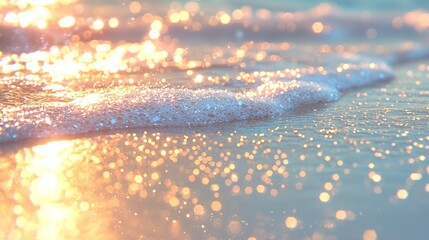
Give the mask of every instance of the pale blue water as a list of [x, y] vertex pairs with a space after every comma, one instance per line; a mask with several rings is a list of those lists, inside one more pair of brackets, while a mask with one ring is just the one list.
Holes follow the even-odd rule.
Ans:
[[[186, 1], [141, 2], [142, 10], [133, 14], [128, 10], [131, 2], [83, 1], [84, 11], [78, 13], [89, 22], [70, 29], [49, 26], [47, 30], [29, 30], [3, 23], [1, 30], [13, 35], [1, 35], [0, 116], [0, 212], [4, 219], [0, 223], [0, 239], [380, 239], [426, 239], [429, 192], [429, 82], [427, 6], [424, 1], [340, 1], [322, 5], [315, 1], [298, 2], [272, 1], [198, 1], [200, 10], [188, 21], [173, 23], [169, 16], [186, 8]], [[90, 20], [84, 16], [95, 15], [107, 24], [110, 17], [118, 16], [119, 28], [105, 27], [104, 31], [89, 30], [91, 38], [85, 39]], [[159, 39], [151, 39], [148, 32], [154, 20], [163, 20]], [[233, 10], [252, 10], [252, 17], [235, 20]], [[230, 17], [226, 25], [220, 22], [225, 12]], [[148, 23], [142, 17], [151, 12]], [[72, 12], [80, 7], [65, 7]]]

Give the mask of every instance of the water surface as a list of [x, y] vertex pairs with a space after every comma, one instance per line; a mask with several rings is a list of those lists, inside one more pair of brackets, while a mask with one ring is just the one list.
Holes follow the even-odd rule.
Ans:
[[426, 7], [422, 2], [395, 1], [386, 7], [370, 2], [287, 4], [280, 0], [264, 4], [255, 1], [213, 2], [85, 2], [67, 1], [39, 3], [0, 3], [1, 30], [8, 33], [0, 36], [0, 107], [0, 203], [0, 239], [366, 239], [423, 239], [427, 236], [426, 217], [429, 212], [428, 152], [429, 148], [429, 104], [428, 25]]

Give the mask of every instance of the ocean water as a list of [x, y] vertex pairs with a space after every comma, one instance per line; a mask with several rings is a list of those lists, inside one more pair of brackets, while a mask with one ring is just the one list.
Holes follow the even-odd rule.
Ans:
[[283, 1], [83, 1], [42, 1], [0, 2], [0, 139], [0, 239], [328, 239], [426, 239], [429, 192], [429, 39], [429, 13], [425, 1], [354, 1], [290, 3]]

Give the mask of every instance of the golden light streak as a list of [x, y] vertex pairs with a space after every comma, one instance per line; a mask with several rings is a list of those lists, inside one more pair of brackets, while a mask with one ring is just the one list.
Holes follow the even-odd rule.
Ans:
[[39, 206], [38, 215], [38, 224], [37, 237], [45, 239], [55, 239], [62, 238], [64, 233], [59, 223], [67, 220], [76, 218], [76, 213], [72, 206], [67, 206], [63, 204], [58, 204], [57, 201], [61, 200], [66, 191], [70, 190], [64, 178], [62, 171], [70, 164], [61, 157], [65, 150], [70, 146], [70, 142], [66, 141], [54, 142], [32, 148], [37, 157], [31, 160], [31, 164], [28, 166], [27, 171], [31, 172], [39, 177], [31, 181], [30, 190], [30, 198], [33, 204]]

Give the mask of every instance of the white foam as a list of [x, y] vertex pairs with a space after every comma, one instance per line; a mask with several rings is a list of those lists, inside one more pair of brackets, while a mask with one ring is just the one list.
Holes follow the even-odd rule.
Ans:
[[[42, 104], [3, 109], [0, 125], [0, 142], [5, 142], [22, 139], [74, 134], [111, 129], [163, 126], [200, 126], [235, 121], [276, 117], [298, 106], [339, 100], [341, 91], [349, 88], [358, 87], [393, 77], [390, 67], [381, 61], [353, 56], [353, 59], [339, 58], [326, 64], [323, 72], [302, 74], [299, 79], [283, 78], [274, 78], [250, 89], [244, 89], [240, 91], [205, 89], [147, 88], [139, 90], [125, 90], [114, 92], [91, 94], [77, 98], [68, 103]], [[347, 66], [339, 72], [337, 62], [348, 62]]]

